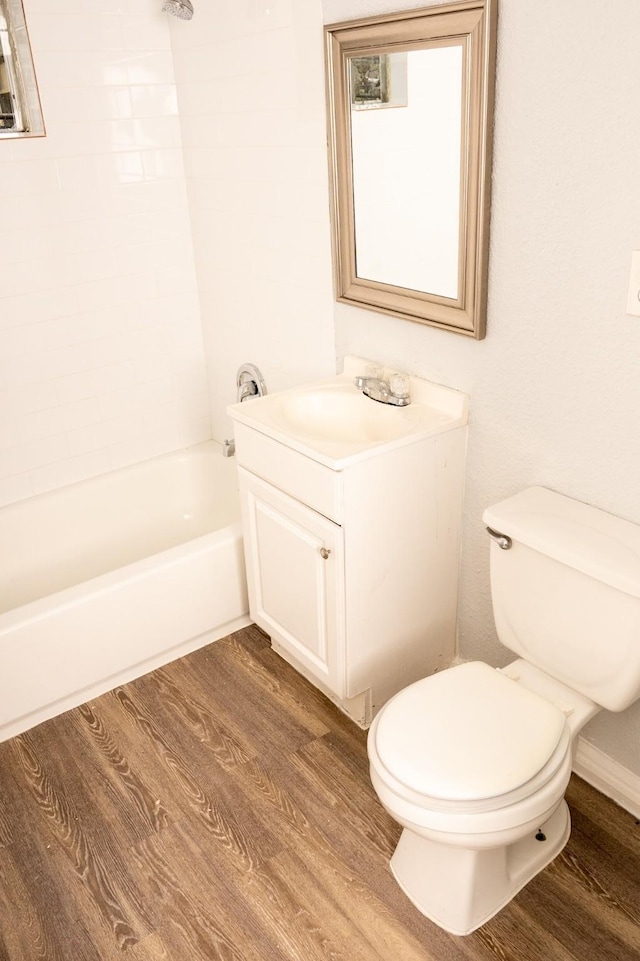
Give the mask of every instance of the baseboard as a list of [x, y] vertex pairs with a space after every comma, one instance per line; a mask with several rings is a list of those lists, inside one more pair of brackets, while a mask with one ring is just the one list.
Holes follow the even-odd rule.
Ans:
[[602, 793], [613, 800], [636, 818], [640, 818], [640, 777], [621, 765], [582, 737], [579, 737], [573, 765], [574, 772]]

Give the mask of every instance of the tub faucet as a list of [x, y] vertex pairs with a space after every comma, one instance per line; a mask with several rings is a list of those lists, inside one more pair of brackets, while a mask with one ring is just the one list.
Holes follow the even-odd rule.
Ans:
[[264, 396], [267, 392], [265, 381], [259, 369], [255, 365], [248, 363], [244, 363], [238, 370], [236, 378], [237, 392], [237, 403], [244, 402], [247, 398]]
[[353, 382], [355, 387], [362, 391], [368, 397], [378, 402], [399, 407], [408, 406], [411, 402], [409, 390], [409, 379], [405, 374], [395, 373], [390, 376], [388, 382], [378, 375], [372, 376], [356, 376]]

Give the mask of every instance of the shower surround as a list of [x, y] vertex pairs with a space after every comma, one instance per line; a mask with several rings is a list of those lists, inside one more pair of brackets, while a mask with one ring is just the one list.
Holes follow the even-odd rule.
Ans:
[[155, 0], [113, 3], [70, 0], [23, 0], [47, 130], [46, 138], [0, 141], [0, 384], [0, 505], [35, 495], [211, 437], [208, 396], [168, 19]]

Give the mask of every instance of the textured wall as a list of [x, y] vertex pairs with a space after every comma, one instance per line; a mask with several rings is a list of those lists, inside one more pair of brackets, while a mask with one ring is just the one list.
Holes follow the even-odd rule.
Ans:
[[[526, 486], [542, 484], [640, 523], [640, 319], [624, 314], [631, 250], [640, 248], [640, 126], [637, 122], [640, 84], [640, 6], [636, 0], [616, 0], [615, 9], [594, 0], [500, 0], [499, 37], [487, 339], [477, 342], [355, 308], [335, 305], [338, 353], [361, 353], [469, 392], [471, 398], [459, 630], [461, 654], [501, 664], [509, 658], [495, 638], [489, 594], [486, 541], [480, 517], [485, 506]], [[620, 716], [602, 715], [590, 723], [584, 734], [608, 754], [640, 775], [640, 704]], [[425, 4], [366, 0], [323, 0], [326, 22]]]
[[168, 25], [157, 0], [24, 0], [48, 137], [0, 142], [0, 503], [23, 498], [210, 437], [208, 398]]

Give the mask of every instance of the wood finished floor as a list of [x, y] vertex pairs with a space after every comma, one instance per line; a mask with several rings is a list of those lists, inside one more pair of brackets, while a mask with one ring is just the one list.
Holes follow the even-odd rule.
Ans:
[[400, 831], [380, 807], [368, 780], [365, 736], [271, 650], [258, 628], [247, 628], [183, 659], [0, 745], [0, 958], [4, 961], [107, 961], [111, 959], [191, 961], [486, 961], [637, 961], [640, 957], [640, 828], [633, 818], [576, 778], [568, 791], [574, 829], [567, 849], [494, 920], [466, 939], [449, 936], [422, 917], [402, 895], [387, 867]]

